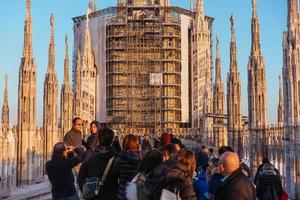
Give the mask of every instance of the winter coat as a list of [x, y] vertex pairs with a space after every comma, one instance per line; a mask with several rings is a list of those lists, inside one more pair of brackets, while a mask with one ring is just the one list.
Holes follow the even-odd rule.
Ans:
[[118, 156], [114, 165], [114, 170], [119, 180], [119, 184], [118, 199], [124, 199], [125, 195], [125, 188], [128, 182], [130, 182], [135, 176], [138, 172], [138, 167], [142, 159], [141, 152], [137, 151], [122, 151]]
[[195, 192], [197, 196], [197, 200], [205, 200], [205, 196], [204, 195], [207, 191], [208, 193], [208, 185], [206, 179], [206, 170], [202, 170], [198, 176], [197, 175], [197, 180], [195, 181], [194, 186]]
[[94, 155], [96, 147], [99, 145], [98, 136], [97, 134], [92, 134], [88, 137], [87, 142], [87, 149], [84, 156], [83, 161], [84, 162], [85, 162], [91, 157]]
[[277, 175], [269, 175], [261, 174], [257, 179], [257, 184], [256, 191], [258, 200], [259, 199], [263, 199], [264, 194], [267, 192], [269, 192], [268, 196], [269, 195], [273, 197], [267, 198], [271, 200], [278, 199], [280, 199], [283, 193], [282, 184], [279, 176]]
[[99, 144], [98, 135], [99, 134], [91, 134], [87, 139], [87, 147], [88, 149], [92, 149], [94, 151]]
[[148, 184], [146, 180], [146, 183], [150, 189], [152, 197], [151, 199], [154, 200], [159, 200], [163, 189], [166, 189], [172, 192], [178, 191], [179, 193], [180, 198], [184, 200], [197, 200], [196, 195], [193, 188], [192, 178], [189, 174], [189, 172], [188, 168], [184, 165], [180, 163], [175, 161], [171, 161], [166, 163], [155, 168], [153, 174], [149, 175], [148, 180], [149, 178]]
[[51, 160], [47, 161], [46, 166], [46, 172], [50, 181], [52, 188], [51, 186], [52, 197], [54, 200], [57, 199], [68, 197], [76, 195], [76, 191], [74, 183], [74, 176], [72, 170], [72, 168], [79, 164], [80, 160], [77, 158], [66, 158], [62, 156], [53, 156]]
[[241, 169], [240, 168], [235, 171], [228, 177], [224, 177], [221, 181], [222, 183], [216, 192], [215, 200], [256, 200], [255, 190], [254, 186], [247, 176], [243, 173]]
[[[92, 156], [87, 162], [83, 162], [80, 169], [77, 182], [81, 191], [85, 182], [86, 178], [96, 177], [100, 177], [101, 180], [101, 178], [107, 165], [109, 160], [114, 156], [116, 157], [116, 153], [115, 152], [111, 146], [109, 147], [98, 146], [95, 151], [95, 155]], [[115, 164], [113, 162], [112, 165], [108, 173], [105, 181], [103, 187], [103, 191], [102, 195], [95, 199], [115, 200], [118, 188], [118, 179], [114, 171], [112, 166]]]
[[138, 151], [122, 151], [118, 156], [114, 165], [114, 167], [115, 171], [118, 176], [120, 185], [123, 185], [131, 181], [134, 176], [138, 173], [138, 167], [141, 161], [142, 157], [140, 152]]

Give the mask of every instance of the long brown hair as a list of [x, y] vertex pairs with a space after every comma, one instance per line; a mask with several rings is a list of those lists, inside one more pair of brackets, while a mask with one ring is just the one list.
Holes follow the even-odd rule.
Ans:
[[140, 150], [140, 146], [138, 137], [134, 136], [136, 135], [130, 134], [124, 137], [122, 145], [123, 151], [127, 151], [130, 150], [134, 151], [138, 151]]
[[196, 168], [196, 162], [195, 157], [193, 152], [189, 150], [181, 149], [183, 150], [180, 150], [177, 154], [177, 161], [182, 164], [186, 166], [187, 167], [189, 171], [189, 176], [190, 174], [191, 178]]

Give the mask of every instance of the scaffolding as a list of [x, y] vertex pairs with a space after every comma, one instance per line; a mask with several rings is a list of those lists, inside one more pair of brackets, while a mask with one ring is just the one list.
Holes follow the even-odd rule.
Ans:
[[146, 128], [151, 129], [156, 132], [165, 128], [179, 128], [181, 119], [181, 27], [180, 14], [170, 9], [165, 9], [158, 4], [148, 5], [129, 5], [117, 7], [115, 14], [111, 14], [107, 21], [106, 30], [106, 49], [107, 105], [108, 113], [113, 123], [119, 128], [125, 127], [136, 128]]

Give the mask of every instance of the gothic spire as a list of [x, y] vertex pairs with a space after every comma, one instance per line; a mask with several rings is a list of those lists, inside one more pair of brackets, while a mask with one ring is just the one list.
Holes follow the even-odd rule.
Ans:
[[230, 19], [231, 23], [231, 36], [230, 53], [230, 72], [237, 72], [237, 51], [236, 47], [235, 30], [234, 19], [235, 19], [233, 14], [232, 14]]
[[74, 116], [78, 116], [78, 118], [81, 114], [81, 81], [81, 58], [79, 49], [77, 50], [76, 61], [76, 69], [75, 73], [76, 78], [75, 87], [75, 95], [73, 103]]
[[50, 23], [51, 29], [50, 34], [50, 38], [49, 51], [48, 68], [48, 73], [54, 73], [55, 71], [55, 49], [54, 32], [54, 16], [51, 12]]
[[215, 81], [216, 83], [220, 83], [222, 82], [221, 73], [221, 64], [220, 53], [219, 38], [217, 34], [216, 39], [216, 74]]
[[92, 12], [93, 10], [93, 1], [91, 0], [89, 0], [88, 4], [88, 8], [89, 12]]
[[26, 15], [24, 31], [24, 40], [23, 53], [23, 57], [32, 57], [32, 30], [31, 13], [31, 0], [26, 0]]
[[204, 7], [203, 0], [195, 0], [194, 4], [194, 8], [196, 13], [198, 16], [199, 17], [203, 17], [204, 19]]
[[290, 26], [295, 27], [295, 23], [297, 19], [299, 16], [299, 0], [288, 0], [288, 26]]
[[[89, 16], [90, 12], [88, 11], [86, 15], [86, 28], [84, 36], [83, 50], [82, 55], [83, 62], [88, 62], [88, 58], [90, 58], [92, 53], [91, 42], [90, 32], [89, 27]], [[88, 63], [84, 63], [87, 64], [84, 66], [89, 66], [89, 64]]]
[[17, 176], [16, 183], [17, 186], [20, 186], [25, 183], [30, 183], [33, 179], [32, 173], [34, 173], [32, 167], [31, 168], [32, 163], [28, 156], [32, 156], [32, 151], [34, 147], [34, 140], [36, 133], [36, 66], [35, 61], [32, 54], [32, 31], [31, 12], [30, 14], [31, 6], [31, 0], [26, 0], [26, 16], [24, 30], [24, 37], [23, 56], [21, 59], [19, 70], [18, 98], [18, 117], [17, 124], [18, 140], [17, 163], [18, 163], [16, 171]]
[[66, 33], [65, 42], [65, 53], [64, 68], [64, 82], [65, 84], [69, 84], [69, 64], [68, 49], [68, 36]]
[[5, 125], [9, 124], [9, 112], [8, 97], [8, 87], [7, 89], [8, 81], [8, 77], [6, 74], [4, 78], [5, 80], [5, 86], [4, 97], [4, 101], [2, 109], [2, 124], [7, 124]]
[[89, 27], [89, 16], [90, 12], [88, 11], [86, 15], [86, 27], [84, 37], [84, 46], [83, 53], [87, 52], [85, 51], [91, 48], [91, 42]]
[[278, 111], [278, 123], [280, 123], [284, 122], [284, 103], [283, 96], [282, 87], [282, 83], [281, 76], [279, 76], [279, 96]]
[[252, 0], [252, 29], [251, 27], [252, 33], [252, 42], [251, 55], [260, 54], [261, 51], [260, 46], [260, 38], [259, 27], [259, 23], [257, 15], [257, 7], [256, 0]]
[[279, 76], [279, 103], [282, 104], [283, 104], [283, 96], [282, 87], [282, 83], [281, 76]]
[[82, 62], [81, 64], [81, 58], [79, 49], [77, 50], [76, 61], [76, 73], [75, 71], [76, 75], [76, 86], [75, 90], [77, 89], [79, 90], [80, 89], [81, 79], [80, 81], [81, 77], [80, 79], [81, 66]]

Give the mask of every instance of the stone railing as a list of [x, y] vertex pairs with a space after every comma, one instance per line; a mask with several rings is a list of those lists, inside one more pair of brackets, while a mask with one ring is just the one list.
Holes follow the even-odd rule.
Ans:
[[25, 199], [44, 200], [48, 200], [52, 199], [51, 193], [51, 189], [49, 183], [49, 181], [45, 179], [44, 181], [38, 184], [31, 185], [25, 186], [21, 188], [16, 188], [12, 189], [9, 193], [3, 194], [5, 196], [0, 197], [0, 199], [7, 200], [18, 200]]

